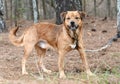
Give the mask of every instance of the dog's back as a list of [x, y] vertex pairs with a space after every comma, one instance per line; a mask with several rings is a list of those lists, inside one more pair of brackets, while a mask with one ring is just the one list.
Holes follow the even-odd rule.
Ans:
[[62, 30], [62, 26], [60, 25], [53, 24], [49, 23], [42, 23], [44, 22], [40, 23], [34, 26], [37, 26], [35, 27], [37, 32], [38, 36], [39, 39], [43, 39], [47, 41], [48, 43], [54, 47], [58, 46], [57, 45], [57, 42], [59, 35], [60, 34]]

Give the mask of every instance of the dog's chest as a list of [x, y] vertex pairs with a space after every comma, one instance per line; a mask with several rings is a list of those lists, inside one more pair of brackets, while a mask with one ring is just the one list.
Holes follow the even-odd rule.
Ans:
[[70, 41], [69, 45], [71, 48], [72, 49], [77, 49], [78, 47], [78, 37], [76, 36], [77, 37], [72, 36], [74, 37], [70, 37]]
[[78, 45], [78, 41], [77, 40], [73, 40], [75, 41], [71, 44], [70, 45], [71, 48], [73, 49], [77, 49]]
[[[60, 44], [61, 46], [65, 46], [65, 48], [70, 49], [77, 49], [78, 47], [78, 38], [77, 37], [75, 38], [73, 34], [72, 38], [69, 34], [63, 34], [63, 37], [62, 35], [60, 39], [63, 39], [59, 41], [61, 41]], [[63, 42], [62, 43], [62, 41], [63, 41]]]
[[70, 48], [70, 50], [73, 49], [77, 49], [78, 47], [78, 40], [77, 40], [70, 38], [66, 38], [63, 43], [61, 42], [62, 43], [61, 46], [62, 46], [69, 50]]

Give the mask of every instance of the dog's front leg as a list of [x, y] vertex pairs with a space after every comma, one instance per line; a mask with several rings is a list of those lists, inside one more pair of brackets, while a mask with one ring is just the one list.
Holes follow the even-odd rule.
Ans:
[[90, 70], [87, 60], [85, 52], [82, 44], [79, 44], [78, 50], [80, 54], [80, 56], [85, 67], [87, 75], [93, 75], [93, 74]]
[[59, 54], [58, 64], [59, 72], [59, 78], [66, 78], [66, 76], [64, 72], [64, 58], [65, 52], [64, 51], [60, 51]]

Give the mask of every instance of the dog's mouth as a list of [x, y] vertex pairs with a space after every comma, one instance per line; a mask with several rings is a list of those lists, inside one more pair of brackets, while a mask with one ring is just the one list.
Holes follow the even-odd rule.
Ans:
[[73, 31], [76, 31], [74, 30], [78, 29], [79, 26], [77, 25], [68, 25], [68, 28]]

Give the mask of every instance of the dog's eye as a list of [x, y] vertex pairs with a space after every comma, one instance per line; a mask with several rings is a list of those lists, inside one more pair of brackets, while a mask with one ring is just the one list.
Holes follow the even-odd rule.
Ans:
[[70, 18], [68, 17], [65, 19], [70, 20]]
[[79, 17], [75, 17], [75, 19], [79, 19]]

